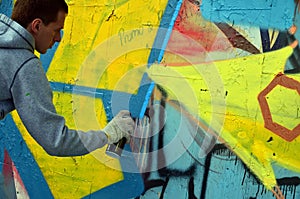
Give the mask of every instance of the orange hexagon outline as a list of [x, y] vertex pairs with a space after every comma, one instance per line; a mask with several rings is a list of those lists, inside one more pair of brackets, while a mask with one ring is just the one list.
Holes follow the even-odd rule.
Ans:
[[271, 90], [275, 88], [278, 85], [291, 89], [296, 90], [300, 96], [300, 83], [297, 81], [293, 79], [288, 77], [282, 73], [278, 73], [275, 77], [266, 88], [259, 93], [258, 98], [259, 103], [260, 107], [264, 120], [264, 126], [271, 131], [284, 139], [289, 142], [293, 141], [296, 138], [300, 135], [300, 124], [298, 124], [295, 128], [291, 130], [273, 121], [269, 106], [266, 99], [266, 95], [271, 92]]

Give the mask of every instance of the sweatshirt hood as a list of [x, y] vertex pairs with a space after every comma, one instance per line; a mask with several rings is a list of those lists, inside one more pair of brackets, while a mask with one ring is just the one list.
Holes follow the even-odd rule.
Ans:
[[27, 30], [17, 23], [10, 18], [3, 14], [0, 14], [0, 48], [7, 48], [22, 49], [26, 49], [32, 51], [30, 52], [34, 52], [35, 47], [34, 44], [34, 39], [33, 37]]

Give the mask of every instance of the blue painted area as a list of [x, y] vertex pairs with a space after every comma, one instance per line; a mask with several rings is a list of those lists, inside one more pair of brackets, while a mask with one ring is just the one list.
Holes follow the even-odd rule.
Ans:
[[150, 65], [156, 62], [160, 63], [162, 59], [168, 42], [170, 38], [175, 21], [178, 15], [178, 13], [182, 4], [182, 0], [177, 1], [175, 0], [170, 0], [167, 5], [161, 20], [160, 26], [154, 42], [152, 48], [151, 52], [149, 56], [148, 63]]
[[[300, 34], [298, 30], [294, 35], [289, 34], [287, 31], [279, 31], [278, 35], [275, 42], [271, 45], [271, 37], [272, 37], [269, 33], [268, 29], [260, 29], [261, 40], [262, 44], [262, 48], [263, 52], [267, 52], [279, 49], [289, 45], [290, 44], [295, 40], [299, 40], [300, 36]], [[300, 71], [300, 49], [298, 44], [294, 49], [292, 54], [287, 61], [285, 67], [285, 73], [299, 73]], [[298, 28], [300, 24], [299, 22], [300, 16], [298, 13], [295, 17], [294, 23]]]
[[[154, 135], [151, 141], [152, 150], [157, 150], [163, 141], [164, 152], [158, 156], [148, 161], [152, 166], [153, 171], [149, 175], [145, 177], [145, 188], [150, 187], [138, 199], [155, 199], [159, 198], [168, 199], [178, 198], [183, 199], [195, 198], [199, 199], [230, 198], [234, 199], [238, 198], [249, 199], [273, 199], [275, 198], [271, 192], [264, 187], [260, 181], [256, 179], [254, 175], [233, 152], [226, 148], [225, 145], [217, 144], [212, 149], [206, 156], [199, 156], [199, 151], [203, 145], [199, 145], [199, 141], [208, 143], [210, 141], [203, 138], [206, 136], [200, 132], [197, 133], [199, 137], [197, 143], [193, 142], [190, 146], [186, 146], [187, 150], [183, 153], [180, 151], [180, 143], [175, 144], [167, 151], [166, 146], [179, 137], [184, 134], [189, 135], [194, 131], [193, 127], [181, 113], [181, 112], [166, 103], [166, 120], [163, 133]], [[300, 191], [299, 186], [300, 182], [299, 173], [293, 172], [277, 165], [273, 165], [274, 171], [281, 189], [286, 199], [296, 199], [300, 198]], [[171, 162], [170, 157], [175, 154], [181, 154], [182, 154], [176, 161]], [[154, 168], [160, 161], [167, 165], [162, 169]], [[157, 110], [154, 114], [158, 114]]]
[[[288, 73], [299, 73], [300, 71], [300, 50], [299, 43], [294, 50], [294, 51], [292, 55], [289, 59], [285, 67], [285, 72]], [[288, 43], [289, 42], [291, 42], [296, 39], [299, 41], [300, 35], [299, 29], [298, 31], [296, 31], [295, 35], [291, 35], [287, 36]], [[299, 13], [297, 13], [295, 19], [294, 24], [295, 22], [296, 27], [300, 27], [300, 17]]]
[[170, 0], [167, 5], [163, 16], [161, 22], [158, 32], [153, 45], [152, 50], [149, 57], [148, 62], [150, 64], [154, 63], [156, 60], [159, 64], [162, 59], [167, 45], [171, 35], [175, 21], [178, 15], [180, 8], [182, 4], [182, 0], [177, 1], [173, 0]]
[[13, 0], [1, 0], [0, 3], [0, 13], [6, 14], [5, 15], [10, 17], [12, 13], [13, 4]]
[[18, 171], [26, 189], [31, 199], [32, 198], [53, 198], [51, 191], [50, 191], [47, 183], [44, 178], [43, 174], [41, 173], [40, 169], [22, 137], [20, 133], [11, 116], [12, 115], [7, 115], [4, 119], [0, 121], [0, 155], [1, 161], [3, 161], [4, 155], [4, 150], [7, 150]]
[[[204, 198], [252, 198], [271, 199], [275, 198], [271, 191], [267, 190], [260, 182], [260, 181], [256, 179], [254, 174], [249, 171], [239, 158], [234, 155], [229, 149], [224, 149], [217, 151], [210, 155], [210, 162], [206, 187], [206, 194]], [[290, 180], [290, 183], [284, 184], [280, 186], [282, 192], [286, 199], [293, 199], [300, 198], [299, 184], [291, 183], [294, 180]], [[290, 177], [297, 178], [299, 182], [299, 173], [294, 173], [289, 170], [279, 167], [273, 166], [278, 183], [283, 176], [285, 178]]]
[[[136, 165], [134, 157], [131, 155], [129, 156], [121, 156], [120, 161], [121, 166], [123, 171], [131, 171], [129, 172], [123, 172], [123, 174], [124, 180], [121, 181], [104, 188], [83, 198], [84, 199], [96, 199], [100, 198], [115, 199], [123, 199], [134, 198], [140, 196], [144, 190], [144, 186], [143, 179]], [[124, 148], [124, 150], [131, 151], [131, 150], [128, 144], [126, 144]]]
[[213, 22], [218, 22], [231, 23], [239, 25], [243, 25], [258, 26], [262, 28], [272, 28], [280, 30], [286, 30], [290, 28], [293, 24], [293, 19], [295, 7], [294, 1], [263, 0], [249, 0], [245, 1], [237, 0], [220, 0], [216, 1], [206, 0], [202, 0], [202, 4], [200, 7], [203, 17]]

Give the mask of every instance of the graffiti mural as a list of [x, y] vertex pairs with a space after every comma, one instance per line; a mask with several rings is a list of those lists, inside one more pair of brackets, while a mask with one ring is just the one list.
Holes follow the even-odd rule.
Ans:
[[[174, 106], [174, 101], [180, 102], [184, 108], [176, 108], [179, 110], [183, 109], [209, 133], [213, 133], [224, 146], [236, 155], [265, 188], [273, 192], [273, 197], [282, 198], [288, 195], [285, 188], [283, 193], [279, 187], [273, 170], [274, 164], [295, 172], [299, 172], [298, 164], [299, 160], [294, 152], [298, 145], [297, 138], [299, 134], [299, 118], [291, 113], [292, 109], [296, 109], [299, 102], [297, 74], [290, 76], [283, 74], [287, 64], [297, 52], [298, 44], [295, 40], [291, 19], [288, 27], [275, 27], [269, 24], [256, 25], [258, 16], [252, 12], [260, 9], [245, 9], [250, 3], [242, 7], [229, 1], [220, 2], [203, 1], [199, 11], [199, 2], [184, 1], [173, 30], [178, 30], [181, 34], [175, 33], [170, 37], [170, 48], [166, 47], [171, 53], [165, 55], [161, 65], [152, 65], [148, 72], [149, 76], [169, 94], [165, 103]], [[226, 57], [217, 57], [211, 52], [222, 51], [219, 44], [217, 49], [207, 45], [213, 37], [213, 43], [221, 41], [212, 36], [212, 32], [223, 32], [222, 36], [228, 41], [223, 47], [227, 50]], [[284, 113], [288, 115], [283, 116], [281, 111], [276, 108], [277, 104], [284, 104], [283, 100], [279, 103], [280, 94], [285, 93], [293, 98], [293, 102], [288, 106], [291, 110]], [[201, 193], [189, 192], [189, 197], [203, 198], [208, 194], [212, 194], [210, 198], [218, 198], [217, 193], [211, 193], [208, 188], [201, 186]], [[240, 193], [231, 194], [226, 192], [226, 197], [244, 198], [257, 198], [259, 191], [251, 193]], [[256, 29], [257, 36], [261, 35], [261, 44], [251, 42], [251, 34], [247, 35], [247, 25]], [[242, 23], [237, 25], [229, 25], [229, 20], [216, 19], [220, 16], [232, 16], [235, 23]], [[186, 50], [179, 52], [177, 46], [181, 47], [184, 40], [186, 44], [192, 43], [190, 51]], [[203, 23], [196, 24], [204, 18], [199, 17], [201, 11], [206, 11], [203, 15], [215, 23], [204, 21], [210, 25]], [[293, 16], [294, 10], [293, 1], [291, 7], [284, 10]], [[245, 52], [236, 54], [228, 59], [228, 55], [237, 50]], [[177, 60], [173, 58], [174, 51], [184, 59]], [[192, 91], [199, 94], [194, 97], [188, 94]], [[273, 53], [277, 55], [269, 60], [273, 63], [268, 63], [269, 58]], [[278, 28], [277, 32], [273, 30], [266, 30], [265, 28]], [[292, 181], [300, 179], [296, 173]], [[222, 129], [216, 124], [215, 120], [222, 124]], [[221, 131], [211, 132], [211, 127]], [[274, 134], [279, 137], [278, 144], [275, 139]], [[297, 65], [293, 64], [293, 70], [297, 70]], [[278, 103], [272, 103], [273, 109], [270, 105], [274, 99]], [[259, 91], [251, 97], [251, 92]], [[280, 121], [276, 114], [281, 114]], [[273, 22], [266, 19], [267, 24]], [[197, 24], [200, 31], [196, 32]], [[204, 144], [197, 142], [200, 147]], [[230, 47], [235, 49], [229, 52]], [[219, 75], [221, 79], [217, 84], [218, 79]], [[225, 105], [226, 109], [219, 108], [221, 107]], [[268, 14], [260, 11], [262, 15]], [[256, 75], [250, 70], [255, 70]], [[216, 86], [219, 82], [223, 85]], [[202, 32], [203, 38], [198, 32]], [[272, 39], [268, 35], [272, 33]], [[214, 147], [211, 151], [214, 155]], [[295, 191], [291, 197], [295, 197]], [[215, 16], [207, 17], [210, 14]], [[216, 10], [221, 12], [211, 12]], [[255, 15], [255, 19], [250, 18]]]
[[[280, 2], [276, 0], [247, 1], [229, 0], [212, 1], [182, 0], [145, 1], [131, 0], [112, 1], [108, 0], [66, 0], [69, 6], [69, 14], [66, 20], [62, 41], [44, 55], [39, 55], [53, 91], [57, 112], [64, 116], [69, 127], [83, 130], [100, 129], [121, 109], [129, 109], [136, 120], [136, 131], [130, 143], [126, 145], [121, 158], [117, 159], [107, 156], [104, 148], [80, 157], [57, 157], [48, 155], [27, 132], [15, 111], [0, 121], [0, 155], [1, 163], [0, 182], [4, 182], [5, 186], [1, 193], [15, 194], [19, 198], [136, 198], [144, 199], [166, 198], [191, 198], [195, 199], [226, 198], [300, 198], [300, 161], [298, 157], [300, 126], [300, 77], [298, 31], [299, 18], [297, 1]], [[1, 0], [0, 12], [10, 16], [14, 0]]]

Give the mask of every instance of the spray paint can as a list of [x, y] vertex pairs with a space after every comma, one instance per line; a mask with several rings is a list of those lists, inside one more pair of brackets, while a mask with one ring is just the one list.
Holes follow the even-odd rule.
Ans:
[[[128, 140], [124, 137], [116, 143], [110, 144], [107, 146], [106, 150], [106, 154], [111, 157], [119, 159], [121, 157], [122, 153], [122, 152], [127, 141]], [[135, 126], [134, 135], [137, 132], [139, 124], [141, 120], [138, 118], [133, 118], [133, 119], [135, 122]], [[145, 116], [147, 116], [143, 118], [145, 118], [150, 119], [149, 114], [149, 108], [147, 108], [145, 112]]]
[[116, 143], [110, 144], [107, 146], [106, 150], [106, 154], [111, 157], [119, 159], [120, 158], [125, 145], [127, 141], [128, 140], [124, 137]]

